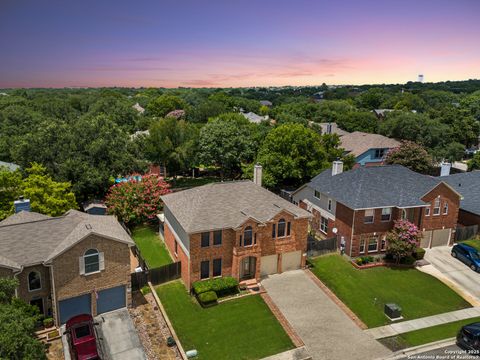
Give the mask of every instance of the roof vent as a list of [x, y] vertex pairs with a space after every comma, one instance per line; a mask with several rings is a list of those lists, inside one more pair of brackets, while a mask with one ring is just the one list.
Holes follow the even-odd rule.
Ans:
[[88, 224], [85, 224], [86, 229], [91, 230], [92, 228], [91, 224], [87, 223]]

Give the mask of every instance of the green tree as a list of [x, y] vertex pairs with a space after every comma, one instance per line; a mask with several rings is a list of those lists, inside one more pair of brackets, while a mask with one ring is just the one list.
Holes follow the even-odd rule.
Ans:
[[480, 170], [480, 152], [477, 152], [473, 157], [472, 159], [468, 161], [468, 169], [469, 171], [476, 170]]
[[350, 132], [359, 131], [371, 133], [377, 132], [378, 121], [376, 117], [372, 112], [368, 111], [351, 111], [342, 116], [337, 119], [337, 124], [343, 129]]
[[404, 166], [416, 172], [424, 174], [429, 174], [432, 172], [434, 165], [432, 157], [428, 153], [423, 147], [413, 142], [405, 141], [397, 148], [390, 150], [387, 154], [385, 160], [385, 164], [396, 164]]
[[30, 168], [26, 169], [28, 176], [22, 181], [21, 188], [21, 192], [25, 198], [30, 199], [31, 207], [33, 211], [52, 216], [59, 216], [71, 209], [76, 209], [77, 205], [74, 194], [71, 190], [71, 184], [68, 182], [56, 182], [47, 173], [46, 168], [34, 162]]
[[259, 150], [256, 161], [263, 166], [264, 172], [263, 182], [268, 187], [274, 187], [281, 184], [290, 185], [298, 185], [308, 180], [315, 175], [321, 170], [329, 166], [328, 155], [321, 143], [321, 136], [314, 131], [299, 124], [285, 124], [277, 127], [269, 132]]
[[185, 171], [194, 165], [195, 156], [197, 145], [198, 132], [196, 126], [190, 124], [183, 120], [177, 120], [171, 117], [158, 120], [151, 126], [149, 131], [150, 135], [147, 138], [147, 155], [152, 162], [159, 164], [163, 164], [167, 167], [168, 173], [176, 175], [179, 171]]
[[198, 159], [203, 165], [219, 167], [222, 177], [226, 174], [231, 176], [235, 173], [240, 171], [241, 163], [252, 161], [255, 153], [254, 135], [255, 133], [254, 129], [256, 125], [252, 124], [241, 115], [237, 114], [225, 114], [211, 120], [200, 130]]
[[158, 117], [163, 117], [171, 111], [179, 109], [184, 110], [187, 108], [187, 103], [181, 98], [177, 96], [167, 94], [163, 94], [153, 100], [148, 104], [146, 109], [150, 115]]
[[13, 171], [13, 172], [4, 167], [0, 167], [0, 220], [4, 219], [12, 213], [13, 213], [13, 202], [20, 194], [20, 189], [22, 180], [22, 176], [20, 170]]

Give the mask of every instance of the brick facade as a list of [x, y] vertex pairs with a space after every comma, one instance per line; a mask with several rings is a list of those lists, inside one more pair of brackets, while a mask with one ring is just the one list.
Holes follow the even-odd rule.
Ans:
[[[180, 241], [176, 241], [172, 231], [171, 231], [170, 227], [167, 223], [164, 227], [164, 240], [170, 253], [171, 258], [177, 261], [181, 261], [181, 273], [182, 279], [185, 284], [190, 284], [190, 264], [189, 257], [180, 245]], [[175, 242], [177, 242], [177, 251], [175, 254]]]
[[[193, 282], [200, 280], [200, 269], [202, 261], [209, 261], [209, 275], [213, 277], [213, 259], [222, 259], [221, 275], [234, 277], [240, 280], [240, 266], [243, 259], [247, 257], [256, 257], [255, 278], [260, 279], [261, 257], [278, 254], [277, 272], [282, 272], [282, 254], [288, 252], [301, 251], [301, 266], [305, 266], [305, 258], [302, 253], [306, 253], [308, 229], [308, 219], [295, 219], [290, 213], [283, 211], [278, 214], [269, 222], [262, 224], [250, 219], [237, 229], [222, 229], [222, 245], [213, 245], [214, 231], [210, 231], [210, 246], [201, 248], [201, 233], [190, 234], [190, 256], [189, 258], [182, 252], [173, 258], [182, 261], [182, 278], [186, 286], [190, 287]], [[272, 239], [272, 224], [277, 224], [280, 219], [291, 223], [290, 236]], [[252, 227], [253, 245], [245, 247], [240, 244], [240, 238], [248, 226]], [[174, 254], [174, 237], [167, 223], [165, 229], [165, 241], [171, 254]], [[181, 249], [180, 244], [176, 249]]]
[[[52, 309], [51, 284], [51, 280], [50, 269], [43, 265], [37, 265], [35, 266], [25, 267], [21, 273], [16, 276], [19, 281], [19, 286], [17, 292], [18, 297], [28, 303], [35, 300], [41, 300], [43, 303], [44, 315], [50, 316], [53, 314]], [[37, 290], [30, 291], [28, 284], [28, 277], [31, 272], [37, 272], [40, 274], [41, 288]]]
[[[127, 293], [126, 305], [131, 304], [130, 269], [130, 249], [128, 245], [120, 242], [104, 238], [95, 235], [91, 235], [86, 238], [54, 259], [52, 263], [53, 267], [53, 274], [55, 289], [55, 298], [57, 303], [52, 304], [57, 307], [59, 301], [73, 297], [91, 293], [92, 313], [95, 317], [97, 313], [96, 304], [96, 298], [94, 290], [98, 291], [122, 285], [126, 285]], [[92, 248], [104, 253], [105, 269], [98, 273], [87, 275], [80, 275], [79, 258], [84, 255], [85, 251]]]

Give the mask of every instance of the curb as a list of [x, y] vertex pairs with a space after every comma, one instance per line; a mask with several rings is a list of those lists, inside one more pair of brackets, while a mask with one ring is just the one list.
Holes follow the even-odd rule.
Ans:
[[456, 342], [456, 337], [445, 339], [434, 342], [413, 347], [397, 351], [387, 358], [383, 358], [383, 360], [393, 360], [402, 358], [429, 351], [437, 349], [448, 346], [454, 345]]
[[149, 280], [148, 284], [150, 288], [155, 301], [156, 302], [161, 313], [164, 318], [167, 325], [175, 341], [177, 347], [183, 360], [187, 360], [188, 359], [186, 354], [174, 329], [161, 302], [151, 282]]

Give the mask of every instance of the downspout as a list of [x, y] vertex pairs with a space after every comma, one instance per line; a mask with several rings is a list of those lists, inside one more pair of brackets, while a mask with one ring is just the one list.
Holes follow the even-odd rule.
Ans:
[[352, 225], [352, 229], [350, 241], [350, 251], [349, 256], [351, 257], [353, 245], [353, 238], [355, 222], [355, 210], [353, 210]]
[[[23, 270], [23, 266], [21, 266], [21, 268], [18, 272], [14, 272], [13, 270], [13, 277], [16, 278], [17, 278], [17, 277]], [[15, 289], [15, 297], [18, 298], [18, 285]]]
[[56, 301], [55, 283], [54, 278], [53, 268], [53, 264], [48, 264], [44, 263], [44, 266], [48, 267], [50, 270], [51, 280], [52, 306], [55, 310], [54, 315], [55, 322], [59, 327], [60, 325], [58, 317], [58, 305]]

